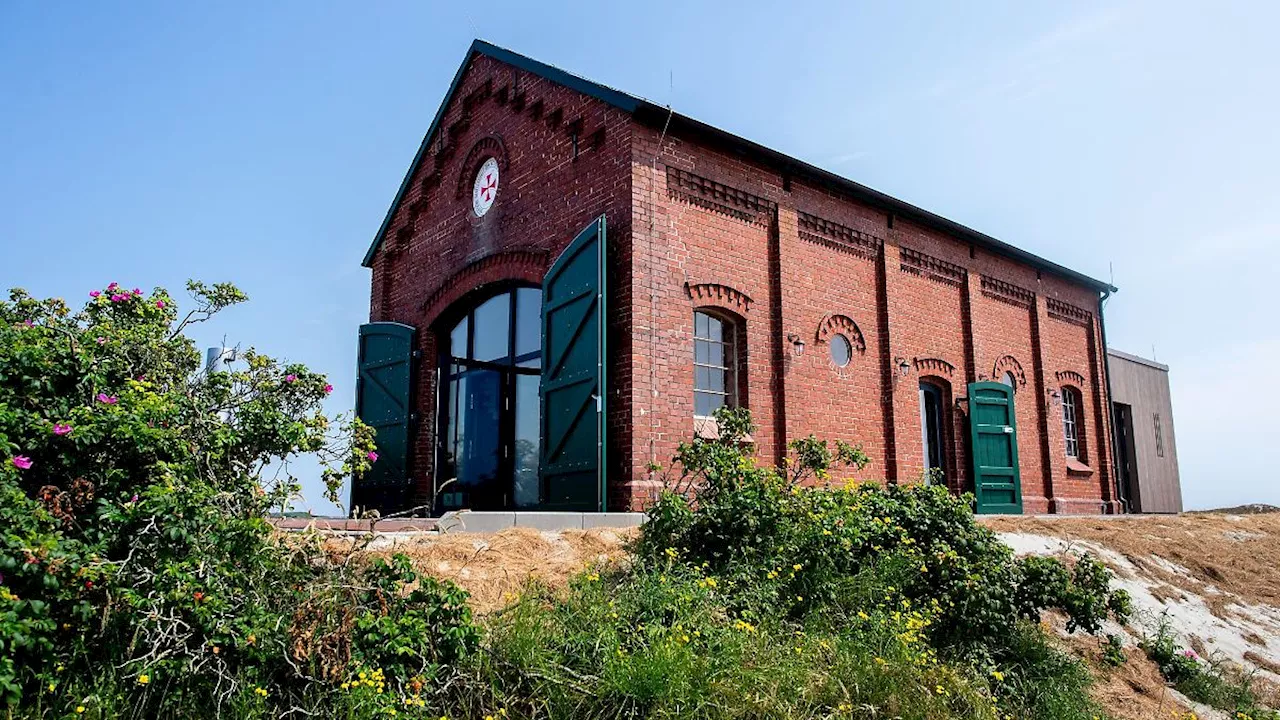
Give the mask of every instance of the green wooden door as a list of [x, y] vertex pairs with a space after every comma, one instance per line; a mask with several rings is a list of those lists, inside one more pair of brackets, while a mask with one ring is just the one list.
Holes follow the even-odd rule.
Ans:
[[1012, 388], [998, 382], [979, 382], [968, 385], [970, 417], [971, 456], [977, 512], [987, 514], [1021, 514], [1022, 508], [1015, 415]]
[[356, 414], [375, 430], [378, 458], [368, 473], [352, 488], [351, 505], [366, 508], [375, 508], [384, 512], [401, 509], [409, 499], [411, 484], [409, 475], [410, 427], [413, 416], [411, 403], [413, 356], [415, 328], [398, 323], [380, 322], [361, 325], [359, 332]]
[[605, 322], [605, 256], [606, 240], [605, 217], [601, 216], [578, 235], [551, 267], [543, 282], [542, 337], [543, 361], [540, 393], [542, 402], [540, 470], [546, 507], [557, 510], [603, 511], [605, 507], [604, 471], [605, 465]]

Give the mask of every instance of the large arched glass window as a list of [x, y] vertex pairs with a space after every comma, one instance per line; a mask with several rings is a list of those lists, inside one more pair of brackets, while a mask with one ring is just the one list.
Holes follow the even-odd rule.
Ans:
[[468, 509], [491, 510], [534, 507], [542, 500], [538, 473], [541, 352], [541, 290], [536, 288], [513, 288], [488, 297], [461, 311], [448, 333], [440, 358], [440, 432], [437, 468], [438, 505], [440, 510]]
[[694, 316], [694, 416], [699, 417], [710, 417], [714, 411], [724, 406], [735, 407], [739, 405], [738, 388], [738, 334], [734, 322], [722, 316], [703, 311], [695, 311]]

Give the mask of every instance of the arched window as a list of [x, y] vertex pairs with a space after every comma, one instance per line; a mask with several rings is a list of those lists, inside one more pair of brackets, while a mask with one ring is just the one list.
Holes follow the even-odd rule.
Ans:
[[1069, 386], [1062, 386], [1062, 397], [1063, 425], [1066, 455], [1071, 458], [1083, 461], [1085, 457], [1083, 417], [1083, 404], [1080, 391], [1076, 388]]
[[1009, 387], [1012, 391], [1016, 393], [1017, 385], [1016, 377], [1012, 371], [1006, 371], [999, 380], [999, 382]]
[[539, 480], [541, 337], [541, 289], [523, 287], [504, 290], [467, 306], [452, 316], [458, 318], [449, 330], [440, 352], [440, 429], [437, 477], [439, 509], [501, 510], [537, 506], [542, 496]]
[[946, 485], [948, 460], [947, 453], [948, 391], [941, 383], [930, 379], [919, 382], [919, 394], [923, 457], [926, 483], [937, 482]]
[[739, 334], [737, 324], [728, 317], [708, 311], [699, 310], [694, 313], [694, 416], [699, 417], [710, 417], [714, 411], [722, 407], [736, 407], [741, 403], [738, 390], [739, 374]]

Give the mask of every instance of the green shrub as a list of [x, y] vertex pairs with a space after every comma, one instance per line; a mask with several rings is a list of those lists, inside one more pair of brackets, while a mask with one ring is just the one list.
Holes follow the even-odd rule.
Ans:
[[461, 660], [477, 640], [461, 592], [407, 572], [405, 560], [367, 567], [331, 559], [313, 538], [280, 539], [265, 518], [271, 508], [285, 508], [299, 489], [287, 462], [301, 453], [317, 454], [331, 494], [344, 477], [364, 472], [375, 459], [371, 429], [357, 422], [333, 423], [320, 409], [331, 388], [322, 376], [247, 350], [232, 371], [206, 374], [184, 329], [246, 299], [234, 286], [189, 284], [195, 308], [181, 317], [167, 291], [128, 291], [113, 282], [75, 313], [61, 300], [38, 300], [17, 289], [0, 306], [0, 699], [32, 716], [86, 714], [90, 717], [268, 712], [273, 708], [324, 706], [347, 679], [376, 666], [392, 682], [429, 682], [441, 667]]
[[1151, 660], [1156, 663], [1165, 679], [1182, 693], [1193, 700], [1255, 720], [1280, 720], [1280, 712], [1260, 707], [1252, 686], [1252, 677], [1239, 669], [1218, 661], [1202, 658], [1193, 650], [1179, 646], [1167, 623], [1162, 620], [1154, 635], [1144, 638], [1141, 646]]
[[[800, 617], [814, 608], [848, 601], [847, 578], [869, 575], [879, 579], [877, 591], [936, 611], [938, 618], [929, 631], [936, 645], [960, 652], [996, 652], [1011, 623], [1021, 618], [1037, 619], [1043, 609], [1056, 608], [1068, 614], [1070, 626], [1096, 632], [1108, 615], [1124, 621], [1129, 609], [1127, 594], [1108, 591], [1109, 571], [1086, 555], [1070, 569], [1051, 557], [1019, 559], [988, 529], [975, 522], [968, 498], [956, 498], [944, 486], [863, 484], [847, 488], [805, 482], [824, 479], [831, 456], [810, 437], [792, 444], [795, 455], [784, 470], [759, 466], [741, 440], [751, 429], [748, 414], [741, 410], [721, 410], [721, 439], [681, 445], [676, 460], [682, 473], [674, 484], [688, 491], [665, 493], [650, 513], [636, 551], [651, 562], [671, 550], [692, 564], [702, 564], [737, 591], [738, 610], [754, 617], [778, 612]], [[864, 464], [866, 457], [841, 447], [839, 455]]]

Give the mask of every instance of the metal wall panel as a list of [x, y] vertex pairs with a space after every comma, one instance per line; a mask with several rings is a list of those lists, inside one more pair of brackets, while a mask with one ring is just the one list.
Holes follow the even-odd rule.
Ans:
[[[1175, 513], [1183, 511], [1170, 389], [1167, 366], [1112, 349], [1108, 349], [1108, 366], [1110, 375], [1112, 402], [1131, 406], [1137, 479], [1131, 500], [1131, 511], [1149, 513]], [[1157, 421], [1160, 434], [1157, 438]]]

